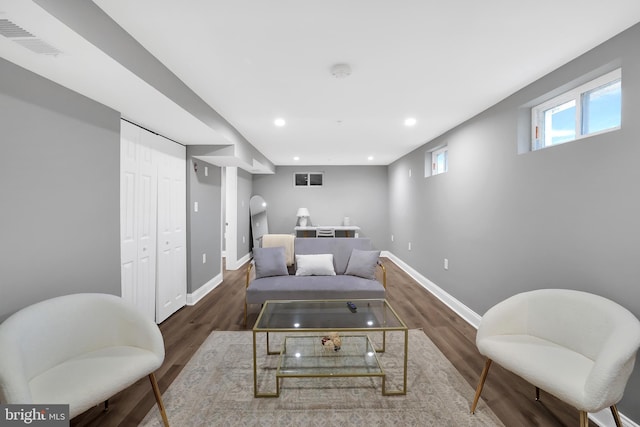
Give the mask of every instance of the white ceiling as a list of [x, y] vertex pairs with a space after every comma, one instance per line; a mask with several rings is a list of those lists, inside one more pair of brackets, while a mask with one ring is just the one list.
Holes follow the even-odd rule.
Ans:
[[36, 54], [8, 38], [0, 36], [0, 56], [22, 67], [30, 70], [62, 85], [120, 111], [124, 116], [155, 130], [162, 129], [164, 135], [170, 138], [195, 144], [227, 143], [218, 134], [117, 62], [79, 36], [35, 4], [28, 0], [0, 0], [0, 19], [7, 19], [29, 31], [62, 52], [58, 56]]
[[[444, 2], [428, 0], [196, 0], [184, 1], [154, 0], [93, 0], [107, 14], [243, 135], [252, 145], [276, 165], [337, 165], [388, 164], [473, 116], [535, 80], [640, 21], [640, 2], [636, 0], [541, 0], [526, 3], [509, 0], [455, 0]], [[222, 135], [28, 0], [0, 0], [0, 20], [4, 16], [32, 31], [65, 53], [56, 57], [37, 55], [0, 36], [0, 56], [121, 111], [125, 117], [181, 142], [194, 145], [230, 143]], [[351, 65], [352, 75], [338, 80], [330, 74], [331, 65], [344, 62]], [[406, 117], [415, 117], [418, 123], [411, 128], [403, 125]], [[279, 116], [286, 120], [285, 127], [275, 127], [272, 121]]]

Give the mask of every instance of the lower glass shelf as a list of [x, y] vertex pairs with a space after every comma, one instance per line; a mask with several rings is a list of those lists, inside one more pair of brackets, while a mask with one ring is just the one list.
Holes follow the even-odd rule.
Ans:
[[341, 340], [339, 350], [323, 344], [323, 336], [289, 336], [285, 338], [276, 375], [277, 378], [294, 377], [346, 377], [369, 376], [385, 376], [373, 346], [368, 336], [364, 335], [352, 335], [340, 336]]

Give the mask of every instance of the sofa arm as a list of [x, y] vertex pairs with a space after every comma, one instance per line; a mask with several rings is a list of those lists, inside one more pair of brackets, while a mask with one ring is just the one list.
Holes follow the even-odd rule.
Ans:
[[386, 289], [386, 269], [382, 262], [378, 260], [377, 265], [381, 268], [382, 274], [382, 283], [384, 288]]

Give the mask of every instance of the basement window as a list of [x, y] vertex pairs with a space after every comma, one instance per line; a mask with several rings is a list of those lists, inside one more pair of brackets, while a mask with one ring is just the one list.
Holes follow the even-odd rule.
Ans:
[[324, 177], [324, 173], [320, 172], [305, 172], [301, 173], [294, 173], [294, 187], [319, 187], [323, 186]]
[[532, 108], [532, 151], [584, 138], [590, 136], [620, 129], [621, 125], [621, 69], [617, 69], [578, 87], [553, 98], [539, 105]]
[[432, 176], [444, 173], [448, 171], [448, 146], [444, 146], [432, 151], [428, 151], [425, 155], [425, 177]]

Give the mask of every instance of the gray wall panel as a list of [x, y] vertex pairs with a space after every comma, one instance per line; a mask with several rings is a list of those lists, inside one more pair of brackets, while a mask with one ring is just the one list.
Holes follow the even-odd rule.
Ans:
[[248, 172], [239, 168], [237, 170], [237, 244], [237, 259], [239, 260], [248, 255], [251, 249], [249, 201], [252, 195], [252, 175]]
[[[640, 39], [640, 24], [632, 28], [516, 93], [484, 112], [389, 165], [390, 228], [395, 238], [390, 250], [425, 276], [479, 314], [510, 295], [532, 289], [554, 287], [576, 289], [603, 295], [625, 306], [640, 318], [639, 260], [640, 256], [640, 200], [637, 196], [640, 179], [638, 134], [640, 129], [640, 56], [636, 53]], [[518, 129], [518, 123], [526, 124], [531, 104], [553, 89], [611, 69], [621, 63], [623, 72], [623, 125], [621, 130], [535, 152], [518, 154], [519, 139], [528, 134], [528, 129]], [[424, 179], [425, 152], [445, 143], [449, 144], [449, 173]], [[640, 369], [636, 368], [619, 409], [626, 415], [640, 421], [640, 407], [634, 403], [640, 401]], [[443, 269], [443, 258], [449, 258], [449, 271]], [[412, 251], [408, 251], [408, 240], [412, 240]]]
[[4, 60], [0, 58], [0, 105], [2, 109], [0, 120], [2, 155], [0, 159], [0, 186], [2, 241], [0, 252], [0, 321], [19, 309], [47, 298], [78, 292], [100, 292], [121, 295], [120, 272], [119, 185], [120, 117], [118, 113]]
[[[187, 293], [193, 293], [212, 279], [221, 274], [221, 224], [222, 220], [221, 209], [221, 168], [192, 157], [201, 153], [207, 147], [195, 146], [187, 146], [187, 245], [188, 249], [187, 264]], [[198, 212], [194, 212], [194, 204], [197, 200], [198, 204]], [[203, 263], [203, 254], [206, 254], [206, 263]], [[193, 165], [197, 163], [197, 172]], [[209, 170], [205, 177], [205, 168]]]
[[[274, 175], [255, 175], [253, 179], [253, 194], [261, 195], [268, 203], [267, 212], [270, 233], [293, 233], [297, 220], [296, 214], [299, 207], [307, 207], [311, 213], [310, 221], [315, 225], [341, 225], [345, 216], [350, 217], [351, 224], [361, 227], [360, 236], [371, 238], [374, 247], [382, 250], [387, 249], [389, 240], [388, 223], [388, 215], [387, 166], [309, 166], [289, 167], [279, 166]], [[324, 172], [324, 186], [320, 188], [293, 187], [293, 172]]]

